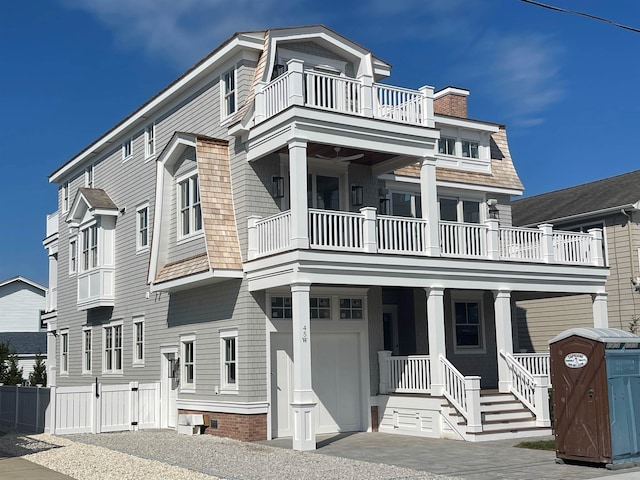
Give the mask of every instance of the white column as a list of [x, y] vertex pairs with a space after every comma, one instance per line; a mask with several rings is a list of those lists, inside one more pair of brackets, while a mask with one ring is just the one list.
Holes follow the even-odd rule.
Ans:
[[592, 295], [592, 300], [593, 320], [595, 328], [609, 328], [608, 319], [607, 300], [607, 296], [608, 296], [606, 292], [599, 292]]
[[439, 215], [437, 199], [436, 174], [436, 158], [423, 157], [421, 161], [420, 187], [421, 193], [422, 217], [428, 221], [428, 231], [427, 254], [431, 256], [440, 256], [439, 233]]
[[311, 357], [310, 318], [310, 303], [309, 299], [310, 283], [296, 283], [291, 285], [293, 318], [293, 400], [291, 404], [293, 411], [293, 449], [303, 451], [316, 449], [315, 418], [315, 405], [312, 387]]
[[513, 354], [513, 340], [511, 318], [511, 312], [510, 291], [500, 290], [494, 292], [494, 301], [496, 340], [498, 369], [499, 391], [502, 393], [508, 393], [512, 382], [508, 366], [505, 359], [500, 354], [501, 350], [507, 353]]
[[446, 356], [445, 328], [444, 307], [444, 289], [440, 287], [434, 287], [430, 288], [425, 288], [427, 295], [427, 319], [429, 350], [431, 374], [431, 391], [432, 395], [437, 396], [443, 395], [444, 389], [444, 374], [442, 365], [439, 359], [440, 355]]
[[293, 139], [288, 143], [289, 153], [290, 202], [291, 216], [291, 246], [294, 248], [305, 249], [309, 249], [308, 222], [307, 189], [307, 142], [303, 140]]

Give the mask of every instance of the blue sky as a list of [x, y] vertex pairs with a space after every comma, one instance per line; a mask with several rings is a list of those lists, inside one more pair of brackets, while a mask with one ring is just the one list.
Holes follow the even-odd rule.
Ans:
[[[56, 188], [48, 183], [47, 176], [236, 31], [295, 25], [322, 23], [372, 50], [374, 54], [394, 65], [389, 83], [414, 89], [429, 83], [439, 89], [449, 85], [470, 89], [469, 116], [507, 125], [511, 152], [528, 196], [639, 169], [635, 148], [640, 115], [639, 63], [640, 34], [581, 17], [549, 11], [517, 0], [372, 0], [354, 4], [329, 0], [323, 2], [270, 0], [52, 0], [36, 2], [3, 2], [0, 18], [0, 162], [4, 174], [0, 199], [6, 219], [0, 231], [0, 281], [18, 274], [47, 285], [47, 260], [42, 244], [46, 214], [56, 210]], [[546, 0], [554, 5], [600, 16], [640, 28], [640, 3], [636, 0]]]

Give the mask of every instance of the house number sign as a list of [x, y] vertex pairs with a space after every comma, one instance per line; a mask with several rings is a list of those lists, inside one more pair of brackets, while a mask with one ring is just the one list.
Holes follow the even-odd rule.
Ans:
[[307, 330], [307, 326], [303, 326], [302, 340], [305, 344], [306, 343], [308, 339]]
[[567, 367], [572, 368], [581, 368], [587, 365], [588, 359], [586, 355], [582, 353], [568, 353], [564, 358], [564, 362]]

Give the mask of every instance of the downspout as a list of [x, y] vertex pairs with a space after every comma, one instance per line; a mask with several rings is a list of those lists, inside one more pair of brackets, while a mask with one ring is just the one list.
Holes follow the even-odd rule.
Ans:
[[[630, 262], [631, 266], [631, 281], [637, 291], [638, 286], [634, 283], [636, 278], [635, 269], [635, 263], [633, 260], [633, 242], [631, 226], [632, 221], [630, 216], [623, 207], [620, 212], [627, 218], [628, 244], [629, 252], [631, 256]], [[635, 316], [636, 308], [636, 296], [632, 294], [633, 311]]]

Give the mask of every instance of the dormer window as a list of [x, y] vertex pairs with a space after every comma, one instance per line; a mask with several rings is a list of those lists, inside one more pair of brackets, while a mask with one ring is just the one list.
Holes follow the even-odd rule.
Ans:
[[462, 156], [468, 158], [479, 158], [479, 143], [475, 141], [463, 140], [461, 141], [462, 149]]
[[198, 177], [197, 172], [190, 176], [179, 181], [178, 186], [179, 209], [180, 229], [180, 237], [186, 237], [192, 235], [198, 232], [202, 231], [202, 223], [201, 206]]
[[236, 94], [235, 71], [236, 70], [232, 69], [222, 75], [222, 84], [223, 104], [222, 117], [227, 117], [236, 111]]
[[456, 154], [456, 138], [451, 138], [443, 137], [439, 139], [439, 154], [454, 155]]

